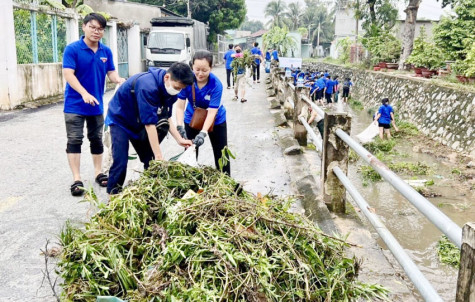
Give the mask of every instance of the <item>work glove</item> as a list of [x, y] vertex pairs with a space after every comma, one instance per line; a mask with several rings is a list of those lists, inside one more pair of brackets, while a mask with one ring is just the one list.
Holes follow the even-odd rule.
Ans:
[[177, 128], [177, 130], [183, 139], [188, 139], [186, 133], [184, 126], [178, 125]]
[[207, 136], [207, 133], [202, 131], [194, 138], [192, 142], [196, 145], [197, 148], [203, 144], [206, 136]]

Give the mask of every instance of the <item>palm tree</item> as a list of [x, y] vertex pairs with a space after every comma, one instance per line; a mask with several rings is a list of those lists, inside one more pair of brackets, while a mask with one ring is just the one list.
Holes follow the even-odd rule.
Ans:
[[288, 9], [287, 10], [284, 14], [287, 19], [290, 31], [291, 30], [297, 30], [299, 26], [301, 17], [302, 15], [302, 10], [299, 3], [297, 2], [293, 2], [288, 5]]
[[317, 5], [319, 6], [307, 7], [301, 19], [302, 26], [306, 27], [310, 27], [311, 31], [311, 36], [309, 36], [314, 46], [317, 44], [317, 28], [320, 23], [320, 42], [329, 42], [333, 40], [334, 31], [333, 22], [333, 15], [330, 11], [329, 13], [326, 7], [322, 5]]
[[280, 26], [284, 25], [283, 19], [284, 13], [286, 9], [286, 5], [284, 1], [282, 0], [275, 0], [268, 3], [265, 9], [265, 17], [271, 17], [272, 19], [265, 25], [270, 25], [270, 27], [276, 26]]

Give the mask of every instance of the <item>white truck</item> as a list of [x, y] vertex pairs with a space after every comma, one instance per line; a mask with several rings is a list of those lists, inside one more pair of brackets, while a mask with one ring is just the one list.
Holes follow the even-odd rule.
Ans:
[[151, 19], [152, 28], [149, 33], [146, 43], [146, 63], [148, 67], [153, 67], [168, 68], [175, 62], [189, 62], [197, 49], [207, 49], [207, 26], [203, 23], [192, 19], [181, 17], [161, 17]]

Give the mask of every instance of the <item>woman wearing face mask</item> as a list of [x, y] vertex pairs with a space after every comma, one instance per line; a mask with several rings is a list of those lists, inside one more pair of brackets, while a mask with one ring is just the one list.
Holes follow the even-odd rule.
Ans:
[[[213, 61], [213, 56], [209, 51], [201, 50], [195, 53], [192, 60], [192, 65], [195, 76], [193, 86], [184, 88], [179, 94], [176, 108], [177, 128], [178, 131], [184, 139], [192, 139], [197, 148], [203, 144], [206, 137], [209, 136], [213, 150], [216, 168], [219, 169], [218, 161], [221, 157], [223, 148], [227, 146], [227, 134], [226, 111], [222, 103], [222, 95], [223, 87], [221, 81], [211, 72]], [[207, 115], [203, 125], [202, 129], [195, 129], [190, 127], [190, 123], [197, 107], [207, 109]], [[223, 168], [223, 172], [230, 174], [230, 166], [229, 161]], [[213, 131], [209, 130], [213, 124]], [[186, 106], [186, 99], [188, 103]]]
[[148, 72], [134, 75], [121, 85], [109, 103], [108, 111], [105, 124], [110, 126], [113, 162], [110, 169], [107, 190], [108, 194], [115, 194], [120, 191], [124, 183], [126, 175], [129, 149], [129, 141], [131, 142], [146, 170], [152, 159], [163, 160], [160, 143], [169, 131], [179, 145], [186, 147], [191, 146], [192, 142], [183, 138], [175, 128], [171, 118], [173, 105], [177, 99], [177, 94], [184, 88], [193, 83], [193, 72], [186, 63], [174, 63], [167, 71], [160, 69], [152, 69]]

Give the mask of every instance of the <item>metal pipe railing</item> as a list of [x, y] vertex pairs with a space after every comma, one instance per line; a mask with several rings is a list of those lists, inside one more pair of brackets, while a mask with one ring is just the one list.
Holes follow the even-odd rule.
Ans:
[[302, 95], [301, 98], [311, 106], [314, 111], [315, 109], [317, 113], [322, 117], [324, 117], [325, 113], [324, 111], [309, 99], [306, 95]]
[[305, 119], [304, 117], [299, 117], [300, 122], [303, 124], [306, 129], [308, 134], [310, 134], [311, 138], [315, 145], [318, 151], [321, 153], [323, 152], [322, 140], [318, 138], [318, 137], [311, 127]]
[[339, 167], [334, 167], [333, 171], [357, 204], [363, 213], [373, 226], [379, 235], [381, 237], [413, 283], [423, 297], [425, 301], [435, 302], [439, 301], [443, 301], [431, 284], [425, 277], [409, 256], [391, 233], [379, 219], [378, 217], [369, 210], [369, 205], [357, 190]]
[[462, 242], [462, 229], [436, 207], [404, 181], [400, 178], [385, 165], [341, 129], [337, 129], [335, 133], [339, 137], [345, 142], [364, 160], [368, 163], [388, 182], [398, 191], [422, 213], [460, 249]]

